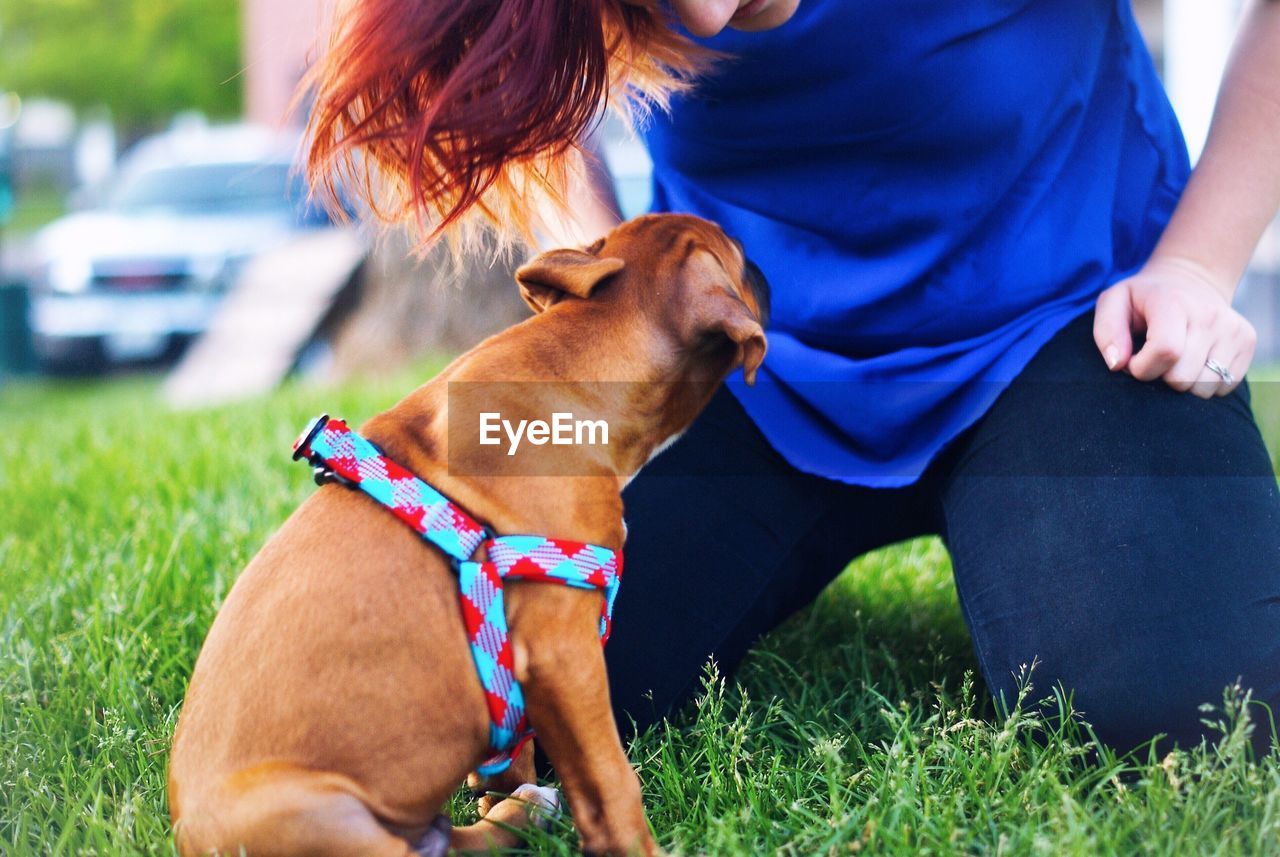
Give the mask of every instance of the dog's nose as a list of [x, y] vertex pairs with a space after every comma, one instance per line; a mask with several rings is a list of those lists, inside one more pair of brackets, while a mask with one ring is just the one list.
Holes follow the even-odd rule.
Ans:
[[770, 287], [766, 277], [757, 265], [749, 258], [744, 255], [744, 270], [747, 283], [760, 309], [762, 325], [767, 325], [770, 312]]

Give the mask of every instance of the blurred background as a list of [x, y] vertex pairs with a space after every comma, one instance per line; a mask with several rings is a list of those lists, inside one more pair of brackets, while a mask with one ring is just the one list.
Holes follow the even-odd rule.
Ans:
[[[373, 241], [356, 229], [336, 226], [308, 200], [293, 171], [303, 115], [289, 115], [289, 102], [322, 33], [325, 0], [0, 0], [0, 376], [72, 374], [90, 378], [141, 372], [163, 374], [162, 392], [173, 405], [208, 405], [268, 391], [291, 375], [333, 381], [461, 349], [526, 314], [504, 266], [478, 260], [462, 277], [467, 289], [445, 282], [443, 259], [413, 257], [407, 237], [394, 234]], [[1241, 5], [1237, 0], [1135, 0], [1135, 9], [1195, 154], [1200, 151]], [[1280, 242], [1273, 227], [1238, 295], [1237, 305], [1259, 329], [1259, 364], [1280, 360]], [[603, 129], [603, 153], [615, 177], [625, 214], [640, 213], [648, 205], [648, 161], [641, 146], [615, 124]]]

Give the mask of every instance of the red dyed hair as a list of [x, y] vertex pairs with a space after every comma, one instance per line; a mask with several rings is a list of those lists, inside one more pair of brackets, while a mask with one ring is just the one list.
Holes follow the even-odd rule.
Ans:
[[428, 243], [443, 234], [462, 239], [475, 236], [477, 224], [495, 228], [502, 243], [517, 237], [532, 242], [547, 202], [562, 213], [569, 174], [581, 166], [581, 140], [606, 103], [628, 115], [666, 105], [669, 95], [686, 87], [711, 56], [674, 32], [655, 2], [639, 7], [616, 0], [348, 0], [336, 20], [329, 48], [303, 83], [315, 96], [309, 127], [308, 178], [332, 203], [340, 192], [357, 195], [383, 222], [414, 220]]

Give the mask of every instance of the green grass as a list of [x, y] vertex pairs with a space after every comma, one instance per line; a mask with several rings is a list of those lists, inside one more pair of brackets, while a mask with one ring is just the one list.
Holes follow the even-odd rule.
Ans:
[[[876, 553], [855, 563], [815, 605], [770, 637], [730, 682], [708, 681], [702, 698], [673, 725], [642, 736], [630, 749], [643, 779], [651, 820], [664, 846], [683, 854], [1272, 854], [1280, 852], [1280, 762], [1249, 762], [1238, 704], [1219, 712], [1221, 740], [1163, 758], [1092, 753], [1086, 728], [1046, 724], [1034, 690], [1014, 717], [998, 720], [972, 677], [975, 668], [943, 549], [925, 539]], [[0, 390], [6, 440], [0, 447], [0, 854], [170, 854], [164, 791], [167, 746], [183, 690], [205, 630], [237, 572], [312, 486], [284, 452], [300, 425], [322, 406], [356, 418], [386, 407], [414, 382], [409, 375], [329, 393], [296, 387], [255, 403], [198, 414], [172, 414], [156, 403], [153, 382], [129, 380], [100, 385], [19, 385]], [[572, 853], [574, 838], [567, 822], [531, 843], [535, 854]], [[1274, 422], [1280, 398], [1258, 396], [1260, 409]], [[458, 798], [455, 815], [464, 820], [471, 810]]]

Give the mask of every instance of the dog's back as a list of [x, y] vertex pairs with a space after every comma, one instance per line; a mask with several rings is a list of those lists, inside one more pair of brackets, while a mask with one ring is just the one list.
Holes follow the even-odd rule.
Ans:
[[[464, 627], [458, 610], [456, 581], [443, 557], [423, 546], [417, 536], [361, 496], [335, 486], [320, 491], [301, 506], [240, 576], [215, 620], [196, 665], [174, 743], [170, 772], [171, 808], [184, 854], [243, 846], [252, 828], [275, 829], [281, 818], [259, 825], [223, 810], [256, 802], [242, 800], [245, 789], [287, 790], [290, 769], [340, 772], [357, 786], [377, 816], [392, 825], [415, 828], [429, 822], [486, 745], [486, 708], [470, 662]], [[256, 801], [279, 816], [280, 801]], [[413, 752], [414, 747], [431, 747], [431, 755]]]

